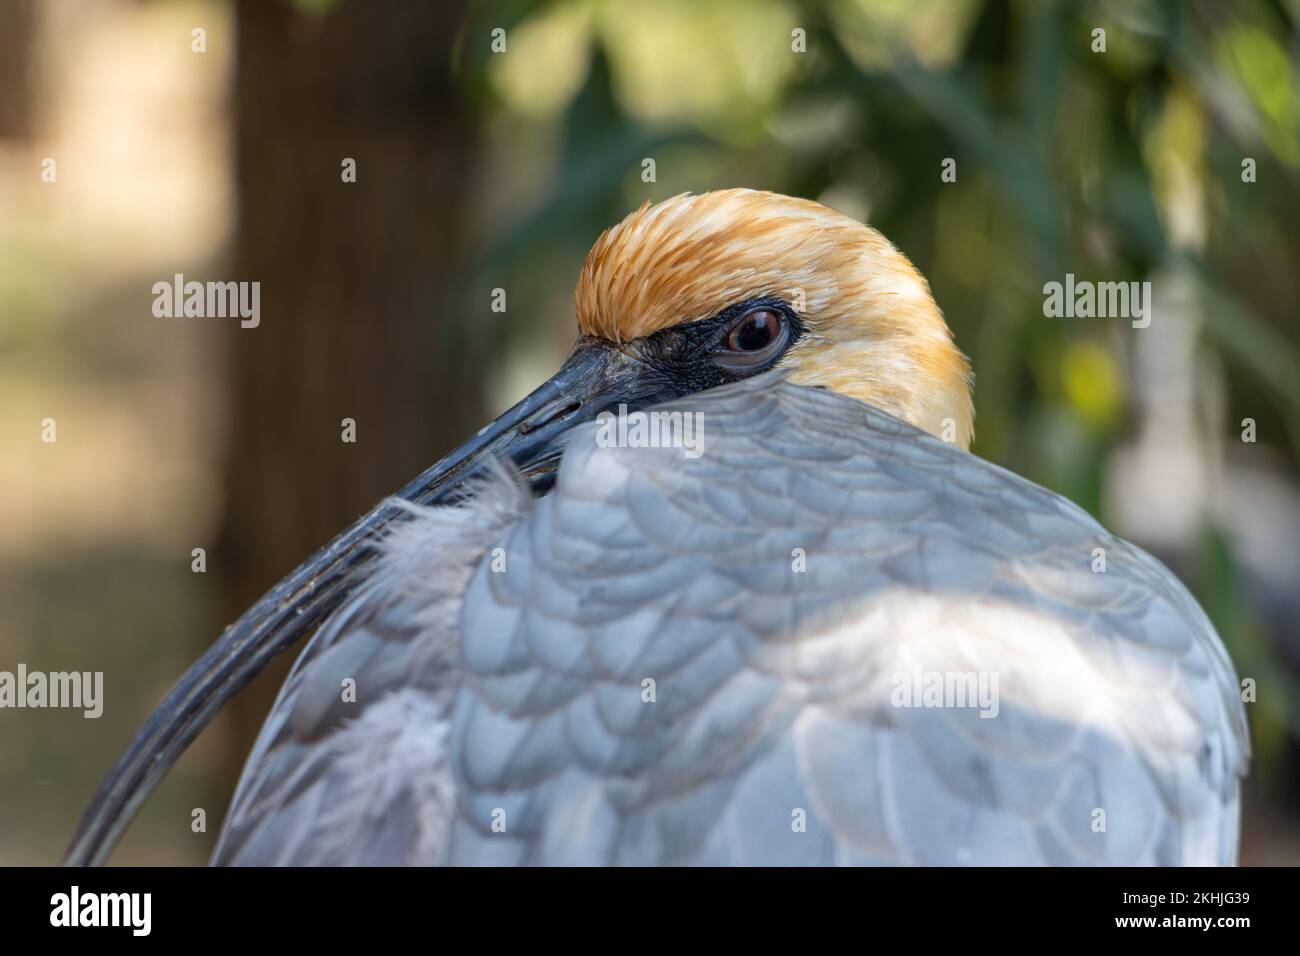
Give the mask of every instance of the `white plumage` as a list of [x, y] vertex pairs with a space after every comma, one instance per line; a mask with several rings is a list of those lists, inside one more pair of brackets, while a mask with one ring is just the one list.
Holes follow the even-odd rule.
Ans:
[[[677, 403], [705, 416], [705, 453], [693, 461], [675, 448], [598, 448], [591, 425], [576, 430], [551, 495], [535, 501], [500, 477], [462, 508], [424, 510], [393, 533], [371, 578], [300, 659], [250, 762], [214, 859], [220, 863], [1229, 864], [1235, 860], [1239, 781], [1249, 747], [1233, 670], [1205, 616], [1167, 570], [1059, 497], [852, 399], [783, 382], [769, 374]], [[996, 716], [969, 706], [897, 706], [896, 690], [913, 674], [997, 675]], [[356, 679], [357, 703], [338, 703], [340, 682]], [[1091, 570], [1096, 547], [1107, 551], [1106, 573]]]

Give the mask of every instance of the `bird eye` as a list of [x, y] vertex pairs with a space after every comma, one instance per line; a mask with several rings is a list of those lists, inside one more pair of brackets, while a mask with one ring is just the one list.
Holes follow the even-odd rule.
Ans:
[[753, 371], [780, 353], [788, 339], [788, 326], [780, 312], [769, 308], [757, 308], [743, 315], [729, 331], [721, 349], [714, 356], [715, 361], [728, 370], [738, 373]]

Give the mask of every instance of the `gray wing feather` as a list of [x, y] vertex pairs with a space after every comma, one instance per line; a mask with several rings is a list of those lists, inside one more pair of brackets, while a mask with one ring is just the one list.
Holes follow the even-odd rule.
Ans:
[[349, 602], [311, 639], [284, 685], [246, 765], [213, 856], [213, 863], [227, 865], [410, 865], [442, 862], [454, 801], [449, 764], [450, 716], [458, 683], [458, 620], [461, 594], [484, 545], [525, 508], [525, 493], [509, 480], [497, 480], [467, 507], [417, 510], [382, 543], [383, 556]]
[[[553, 492], [535, 503], [463, 513], [450, 548], [445, 518], [426, 513], [393, 548], [373, 581], [303, 655], [251, 759], [215, 859], [221, 862], [439, 862], [485, 864], [679, 864], [1233, 863], [1240, 783], [1249, 746], [1233, 668], [1204, 614], [1172, 575], [1066, 500], [855, 401], [764, 376], [671, 405], [703, 416], [704, 454], [692, 458], [673, 448], [599, 448], [592, 427], [573, 436]], [[969, 707], [895, 706], [900, 674], [997, 675], [997, 716]], [[362, 674], [370, 695], [358, 712], [334, 701], [340, 673]], [[1107, 573], [1091, 572], [1096, 547], [1106, 550]], [[504, 549], [504, 571], [483, 555], [491, 545]]]
[[[527, 863], [1231, 863], [1235, 855], [1238, 788], [1249, 746], [1232, 667], [1203, 613], [1169, 572], [1059, 497], [852, 400], [768, 380], [722, 389], [671, 406], [704, 414], [705, 453], [691, 460], [678, 449], [599, 448], [590, 429], [574, 436], [554, 492], [508, 537], [509, 574], [478, 568], [466, 595], [462, 640], [467, 654], [451, 744], [458, 807], [449, 860], [476, 863], [489, 844]], [[989, 720], [970, 708], [892, 707], [891, 678], [918, 665], [928, 674], [995, 672], [1001, 677], [999, 713]], [[1106, 550], [1107, 571], [1092, 573], [1093, 548]], [[806, 571], [791, 570], [796, 547], [806, 556]]]

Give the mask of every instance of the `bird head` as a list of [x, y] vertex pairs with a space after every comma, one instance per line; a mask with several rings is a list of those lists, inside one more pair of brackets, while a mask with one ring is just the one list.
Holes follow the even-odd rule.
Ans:
[[446, 500], [485, 459], [510, 459], [539, 492], [552, 482], [564, 448], [561, 434], [616, 407], [634, 411], [779, 368], [795, 383], [827, 388], [866, 402], [966, 450], [974, 429], [970, 367], [957, 348], [923, 277], [901, 253], [872, 228], [815, 202], [750, 189], [732, 189], [647, 203], [598, 237], [581, 270], [575, 296], [579, 337], [569, 358], [553, 377], [426, 474], [436, 476], [436, 500]]
[[794, 383], [823, 387], [860, 399], [965, 449], [974, 429], [970, 366], [957, 347], [924, 279], [907, 258], [876, 230], [816, 202], [748, 189], [729, 189], [697, 195], [683, 194], [654, 205], [647, 203], [601, 235], [586, 258], [576, 291], [578, 329], [590, 340], [621, 349], [698, 389], [780, 367]]

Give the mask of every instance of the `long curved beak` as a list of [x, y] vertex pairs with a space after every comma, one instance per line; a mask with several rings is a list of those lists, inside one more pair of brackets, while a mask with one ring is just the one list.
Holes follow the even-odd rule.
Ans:
[[[132, 818], [176, 760], [230, 699], [277, 657], [324, 621], [356, 587], [358, 572], [374, 558], [376, 538], [404, 512], [397, 505], [381, 503], [279, 582], [220, 636], [181, 678], [147, 720], [108, 775], [82, 819], [64, 862], [68, 865], [96, 865], [103, 862]], [[571, 356], [551, 379], [397, 493], [397, 497], [423, 505], [447, 504], [463, 493], [466, 481], [480, 472], [490, 459], [510, 460], [539, 493], [550, 489], [562, 452], [561, 436], [570, 429], [623, 402], [633, 410], [680, 394], [649, 367], [623, 350], [594, 339], [580, 339]]]

